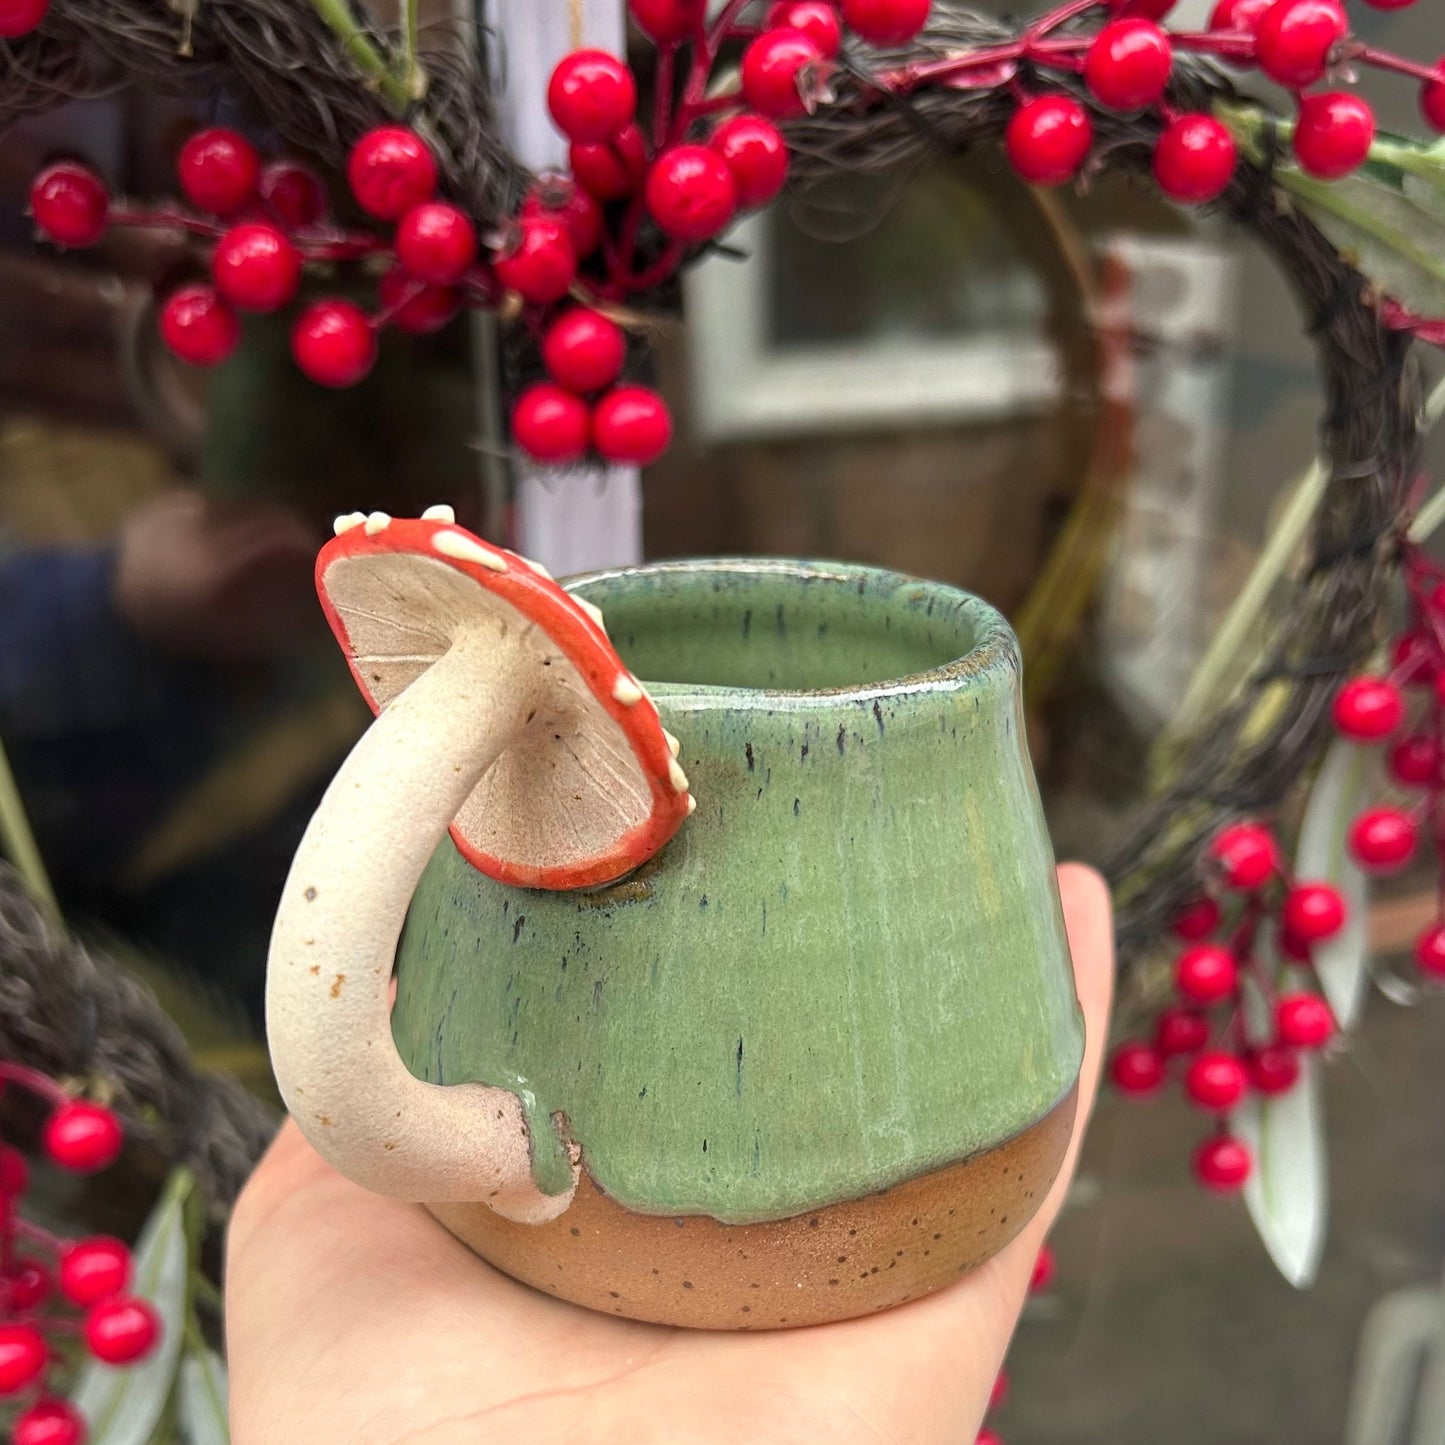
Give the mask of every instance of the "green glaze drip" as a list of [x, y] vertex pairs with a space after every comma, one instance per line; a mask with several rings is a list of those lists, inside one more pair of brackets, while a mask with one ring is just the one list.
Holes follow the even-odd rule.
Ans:
[[629, 1208], [655, 1214], [705, 1213], [732, 1223], [779, 1217], [870, 1192], [993, 1146], [1035, 1123], [1073, 1087], [1084, 1042], [1043, 820], [1022, 737], [1016, 645], [999, 616], [972, 596], [869, 569], [745, 562], [660, 566], [584, 579], [576, 589], [602, 607], [621, 655], [653, 692], [666, 726], [678, 735], [699, 809], [662, 853], [623, 883], [585, 894], [510, 889], [478, 875], [444, 842], [421, 880], [400, 951], [395, 1037], [411, 1069], [433, 1082], [483, 1081], [521, 1092], [533, 1135], [538, 1185], [552, 1193], [565, 1183], [566, 1157], [551, 1118], [557, 1114], [598, 1184]]

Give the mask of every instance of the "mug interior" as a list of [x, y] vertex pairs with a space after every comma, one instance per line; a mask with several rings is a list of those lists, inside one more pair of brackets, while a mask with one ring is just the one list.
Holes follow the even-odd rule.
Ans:
[[981, 660], [976, 654], [1010, 637], [1002, 617], [979, 599], [951, 587], [863, 566], [760, 560], [724, 560], [660, 564], [591, 575], [566, 584], [602, 608], [612, 641], [631, 672], [652, 684], [674, 684], [696, 689], [757, 690], [788, 693], [839, 691], [931, 676]]

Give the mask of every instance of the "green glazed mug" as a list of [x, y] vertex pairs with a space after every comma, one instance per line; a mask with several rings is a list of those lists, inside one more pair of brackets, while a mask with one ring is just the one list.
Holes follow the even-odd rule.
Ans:
[[[697, 809], [669, 844], [620, 882], [571, 892], [517, 887], [486, 877], [445, 838], [421, 873], [397, 952], [392, 1037], [409, 1073], [453, 1097], [479, 1085], [517, 1110], [540, 1209], [509, 1208], [501, 1186], [463, 1175], [411, 1188], [445, 1226], [505, 1272], [593, 1309], [676, 1325], [742, 1329], [798, 1326], [882, 1309], [948, 1284], [1008, 1243], [1043, 1200], [1069, 1141], [1083, 1038], [1049, 842], [1023, 736], [1018, 644], [997, 611], [963, 591], [861, 566], [758, 560], [654, 564], [579, 578], [567, 590], [602, 609], [615, 648], [676, 738]], [[287, 1095], [308, 1133], [326, 1153], [328, 1130]]]

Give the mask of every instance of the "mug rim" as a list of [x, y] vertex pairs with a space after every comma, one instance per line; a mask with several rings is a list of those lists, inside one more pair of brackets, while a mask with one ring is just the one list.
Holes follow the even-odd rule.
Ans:
[[647, 683], [650, 691], [676, 704], [687, 698], [727, 699], [736, 706], [763, 699], [799, 703], [893, 696], [925, 691], [956, 690], [1001, 669], [1016, 675], [1020, 666], [1017, 638], [1003, 615], [990, 603], [963, 588], [867, 564], [805, 558], [724, 556], [675, 559], [598, 570], [562, 579], [562, 587], [588, 597], [588, 588], [603, 588], [632, 578], [725, 575], [786, 579], [806, 586], [816, 582], [846, 584], [858, 590], [861, 582], [883, 593], [915, 588], [924, 596], [948, 603], [975, 626], [975, 642], [962, 654], [930, 669], [890, 678], [824, 688], [751, 687], [705, 683]]

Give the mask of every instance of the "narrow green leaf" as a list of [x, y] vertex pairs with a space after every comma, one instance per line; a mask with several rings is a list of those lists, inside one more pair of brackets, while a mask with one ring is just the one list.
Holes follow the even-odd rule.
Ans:
[[229, 1445], [228, 1408], [228, 1377], [225, 1365], [215, 1352], [193, 1340], [188, 1340], [186, 1352], [181, 1362], [179, 1385], [179, 1418], [188, 1445]]
[[1272, 1098], [1249, 1097], [1232, 1116], [1232, 1130], [1253, 1152], [1254, 1168], [1244, 1190], [1246, 1206], [1268, 1252], [1283, 1276], [1298, 1289], [1313, 1284], [1325, 1240], [1328, 1214], [1328, 1188], [1322, 1103], [1316, 1061], [1308, 1056], [1302, 1059], [1301, 1078], [1288, 1093]]
[[117, 1368], [92, 1361], [82, 1370], [71, 1398], [90, 1424], [89, 1445], [150, 1445], [164, 1413], [174, 1385], [186, 1321], [188, 1261], [184, 1208], [195, 1182], [186, 1170], [174, 1170], [137, 1243], [133, 1292], [150, 1303], [160, 1319], [162, 1336], [151, 1356], [133, 1367]]
[[1225, 103], [1216, 110], [1246, 155], [1259, 164], [1264, 158], [1266, 129], [1274, 125], [1283, 154], [1273, 159], [1273, 177], [1329, 239], [1380, 291], [1423, 319], [1445, 318], [1445, 249], [1439, 242], [1445, 221], [1445, 144], [1425, 145], [1387, 133], [1376, 137], [1368, 164], [1346, 177], [1328, 182], [1309, 176], [1285, 156], [1293, 125], [1269, 119], [1259, 108]]
[[1348, 1030], [1356, 1026], [1367, 998], [1369, 981], [1367, 928], [1368, 878], [1348, 854], [1347, 836], [1350, 823], [1372, 800], [1379, 788], [1378, 751], [1339, 739], [1331, 744], [1311, 790], [1302, 821], [1296, 859], [1296, 873], [1302, 880], [1328, 882], [1337, 888], [1344, 898], [1348, 917], [1342, 931], [1312, 948], [1316, 973], [1340, 1028]]

